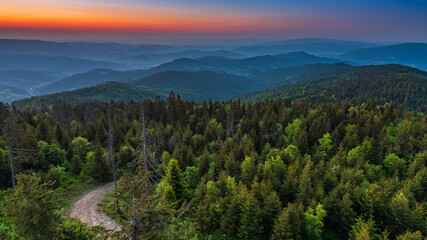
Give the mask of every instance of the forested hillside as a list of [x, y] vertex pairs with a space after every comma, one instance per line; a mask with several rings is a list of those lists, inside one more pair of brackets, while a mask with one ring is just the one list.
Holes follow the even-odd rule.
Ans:
[[[0, 103], [0, 175], [1, 191], [0, 236], [9, 240], [14, 236], [26, 239], [90, 239], [107, 235], [98, 228], [87, 228], [59, 214], [61, 198], [58, 194], [67, 190], [72, 183], [84, 183], [88, 181], [111, 182], [115, 171], [119, 180], [118, 187], [102, 207], [123, 228], [109, 237], [121, 239], [131, 236], [142, 239], [401, 239], [425, 239], [427, 232], [425, 203], [427, 182], [427, 116], [415, 112], [405, 111], [403, 107], [390, 104], [378, 107], [373, 101], [359, 107], [346, 101], [319, 104], [300, 101], [273, 101], [245, 103], [239, 101], [195, 103], [181, 100], [171, 93], [166, 102], [159, 99], [125, 103], [110, 103], [92, 102], [54, 105], [47, 109], [15, 111]], [[12, 191], [10, 152], [16, 178], [16, 188]]]
[[75, 90], [39, 96], [35, 96], [19, 100], [14, 102], [14, 105], [19, 108], [39, 108], [42, 106], [49, 106], [62, 103], [71, 103], [95, 101], [139, 101], [147, 99], [153, 99], [158, 96], [165, 97], [168, 95], [163, 95], [159, 92], [155, 92], [145, 89], [134, 87], [125, 83], [113, 82], [107, 82], [91, 87], [83, 88]]
[[130, 85], [151, 90], [157, 92], [162, 95], [168, 95], [172, 90], [186, 100], [203, 101], [229, 100], [231, 96], [238, 96], [238, 95], [254, 91], [256, 88], [256, 81], [239, 76], [221, 72], [203, 71], [194, 72], [178, 71], [165, 71], [129, 83]]
[[268, 99], [282, 99], [287, 100], [304, 99], [308, 101], [320, 102], [327, 101], [336, 101], [339, 99], [348, 99], [353, 103], [358, 105], [372, 101], [376, 101], [377, 104], [383, 104], [391, 101], [419, 111], [427, 112], [427, 72], [413, 68], [400, 65], [391, 64], [389, 65], [349, 67], [336, 65], [335, 69], [329, 68], [333, 71], [317, 71], [316, 74], [312, 74], [308, 71], [304, 74], [298, 75], [290, 81], [286, 79], [273, 81], [275, 87], [263, 90], [243, 96], [241, 99], [249, 101], [256, 101]]

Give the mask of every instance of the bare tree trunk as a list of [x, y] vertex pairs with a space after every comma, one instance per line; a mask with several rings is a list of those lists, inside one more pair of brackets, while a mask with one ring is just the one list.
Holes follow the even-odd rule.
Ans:
[[9, 147], [10, 163], [11, 169], [12, 181], [13, 187], [15, 190], [16, 185], [15, 176], [14, 164], [13, 155], [13, 143], [11, 143], [11, 146]]
[[111, 165], [112, 165], [113, 171], [113, 176], [115, 188], [117, 188], [116, 175], [115, 167], [114, 150], [114, 146], [112, 130], [111, 118], [110, 111], [110, 107], [108, 104], [107, 108], [108, 122], [108, 139], [107, 137], [108, 145], [108, 153]]
[[157, 149], [158, 157], [161, 157], [161, 148], [160, 143], [161, 145], [160, 136], [160, 128], [159, 123], [158, 121], [156, 127], [157, 125]]
[[146, 122], [144, 113], [144, 109], [142, 106], [142, 122], [141, 143], [143, 158], [143, 173], [146, 174], [149, 172], [148, 161], [149, 161], [148, 158], [147, 153], [148, 155], [147, 144], [147, 138], [146, 133], [147, 135], [146, 128]]
[[148, 122], [146, 118], [143, 106], [141, 106], [142, 113], [141, 120], [141, 130], [139, 138], [140, 142], [138, 149], [138, 154], [134, 162], [134, 166], [141, 164], [141, 168], [143, 174], [147, 174], [152, 181], [156, 180], [158, 176], [160, 176], [155, 167], [157, 161], [154, 159], [153, 150], [151, 146], [152, 139], [150, 134], [147, 128]]
[[13, 109], [12, 111], [12, 117], [8, 124], [8, 128], [7, 129], [8, 133], [9, 147], [10, 163], [12, 180], [13, 187], [15, 190], [16, 184], [15, 177], [14, 160], [13, 156], [14, 152], [14, 148], [12, 132], [14, 130], [12, 129], [15, 123], [15, 113]]

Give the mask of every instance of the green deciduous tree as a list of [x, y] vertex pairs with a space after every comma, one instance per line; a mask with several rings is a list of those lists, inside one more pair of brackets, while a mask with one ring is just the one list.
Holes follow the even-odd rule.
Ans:
[[309, 239], [320, 240], [323, 230], [324, 223], [323, 222], [324, 217], [326, 217], [326, 212], [323, 208], [323, 205], [319, 203], [316, 207], [315, 210], [311, 208], [308, 209], [308, 211], [304, 212], [305, 225], [305, 229], [306, 235]]

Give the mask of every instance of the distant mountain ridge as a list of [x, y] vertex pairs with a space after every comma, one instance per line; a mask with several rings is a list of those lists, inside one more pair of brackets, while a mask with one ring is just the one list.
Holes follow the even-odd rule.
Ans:
[[[159, 96], [165, 98], [171, 90], [185, 99], [200, 101], [207, 100], [226, 100], [234, 98], [252, 102], [270, 99], [297, 100], [304, 100], [316, 102], [333, 101], [340, 99], [347, 99], [356, 104], [362, 104], [375, 100], [379, 105], [391, 101], [422, 112], [427, 112], [427, 72], [413, 68], [396, 64], [367, 66], [360, 66], [356, 67], [341, 63], [334, 64], [310, 64], [297, 67], [283, 68], [260, 72], [253, 75], [248, 78], [231, 74], [205, 71], [196, 72], [174, 71], [173, 70], [159, 73], [134, 81], [127, 83], [110, 82], [90, 87], [72, 91], [18, 100], [13, 103], [21, 107], [32, 107], [66, 101], [69, 102], [97, 100], [102, 101], [123, 101], [138, 100]], [[263, 74], [270, 77], [259, 77]]]
[[268, 54], [272, 55], [281, 53], [303, 51], [312, 54], [329, 55], [333, 55], [340, 54], [354, 50], [363, 48], [376, 47], [381, 46], [378, 44], [365, 42], [349, 41], [332, 39], [314, 38], [304, 38], [300, 39], [295, 39], [280, 41], [272, 42], [261, 44], [239, 47], [231, 50], [235, 52], [253, 56], [255, 55]]
[[67, 91], [83, 87], [87, 87], [109, 81], [129, 82], [137, 79], [146, 77], [157, 73], [174, 70], [175, 71], [205, 71], [226, 72], [230, 74], [235, 74], [244, 76], [252, 72], [263, 70], [268, 70], [272, 68], [295, 66], [305, 65], [311, 63], [334, 63], [340, 61], [337, 59], [319, 57], [302, 52], [296, 52], [294, 53], [283, 54], [272, 56], [268, 55], [241, 59], [234, 59], [215, 56], [211, 56], [194, 59], [182, 58], [175, 60], [147, 70], [138, 70], [118, 71], [106, 69], [96, 69], [83, 73], [76, 74], [62, 79], [54, 83], [46, 85], [36, 91], [41, 94], [47, 94], [62, 91]]
[[111, 82], [107, 82], [105, 83], [90, 87], [77, 89], [78, 90], [68, 91], [40, 96], [35, 96], [15, 101], [13, 104], [20, 108], [28, 107], [31, 108], [36, 108], [42, 105], [50, 105], [56, 103], [71, 103], [91, 101], [138, 101], [146, 99], [153, 99], [160, 94], [126, 84], [127, 83]]
[[356, 50], [337, 56], [341, 59], [343, 59], [356, 62], [362, 65], [376, 64], [399, 64], [419, 68], [423, 70], [427, 70], [427, 43], [406, 43], [404, 44], [400, 44], [380, 47], [372, 48], [368, 48]]
[[222, 71], [234, 74], [240, 74], [242, 75], [257, 71], [266, 70], [273, 68], [297, 66], [313, 63], [335, 63], [341, 61], [337, 59], [319, 57], [302, 52], [295, 52], [276, 55], [266, 55], [240, 59], [232, 59], [221, 57], [205, 57], [194, 59], [181, 58], [168, 63], [163, 64], [148, 71], [153, 72], [159, 72], [168, 70], [189, 71], [199, 71], [203, 70], [212, 71]]
[[139, 78], [143, 78], [147, 74], [145, 70], [138, 70], [118, 71], [110, 69], [94, 69], [84, 73], [75, 74], [61, 79], [57, 81], [47, 85], [41, 87], [36, 90], [37, 94], [47, 94], [65, 91], [68, 91], [80, 88], [88, 87], [111, 81], [120, 82], [129, 82]]
[[130, 101], [132, 100], [137, 101], [148, 98], [152, 98], [159, 96], [165, 98], [172, 90], [183, 99], [199, 101], [208, 100], [227, 100], [230, 96], [234, 96], [250, 92], [254, 90], [254, 85], [253, 80], [225, 73], [211, 72], [207, 71], [195, 72], [171, 71], [167, 71], [152, 75], [148, 77], [127, 83], [112, 82], [108, 82], [85, 88], [68, 91], [23, 99], [14, 102], [17, 106], [24, 107], [33, 107], [43, 105], [49, 105], [58, 102], [78, 102], [98, 100], [99, 101]]

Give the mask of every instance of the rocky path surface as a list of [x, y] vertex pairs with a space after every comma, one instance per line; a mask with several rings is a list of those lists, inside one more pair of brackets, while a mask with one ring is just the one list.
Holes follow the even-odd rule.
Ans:
[[98, 205], [105, 196], [111, 191], [114, 186], [114, 183], [109, 183], [90, 192], [85, 195], [72, 206], [71, 210], [70, 217], [75, 218], [79, 220], [89, 226], [102, 226], [110, 230], [118, 230], [120, 227], [111, 219], [106, 215], [102, 213], [97, 210]]

